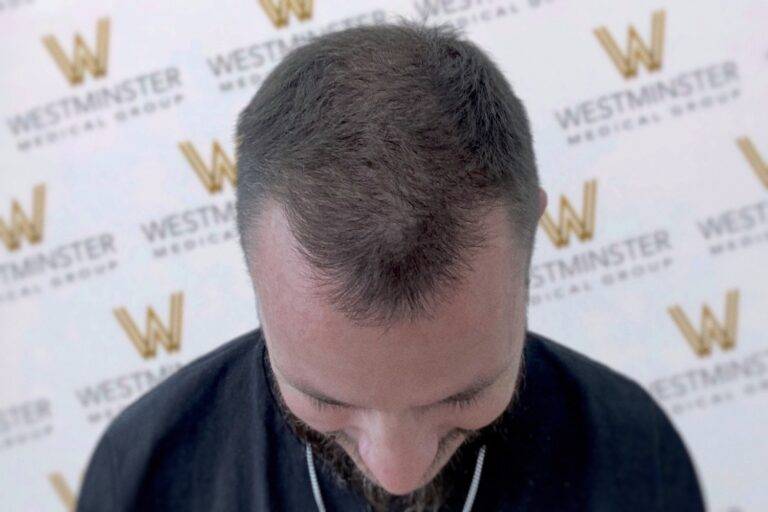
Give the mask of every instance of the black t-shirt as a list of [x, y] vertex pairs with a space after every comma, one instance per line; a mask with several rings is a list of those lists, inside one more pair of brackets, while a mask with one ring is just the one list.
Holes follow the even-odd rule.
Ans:
[[[79, 512], [104, 511], [316, 511], [303, 446], [286, 422], [271, 392], [265, 371], [265, 344], [261, 328], [248, 332], [186, 366], [122, 412], [108, 428], [96, 448], [83, 481], [77, 508]], [[665, 414], [640, 386], [599, 363], [530, 331], [524, 349], [524, 373], [518, 397], [503, 419], [504, 434], [483, 438], [487, 453], [473, 511], [704, 511], [700, 488], [686, 448]], [[326, 510], [365, 511], [364, 499], [336, 483], [319, 461], [315, 464]], [[456, 479], [446, 510], [460, 510], [470, 482], [477, 451], [467, 448], [466, 478]]]

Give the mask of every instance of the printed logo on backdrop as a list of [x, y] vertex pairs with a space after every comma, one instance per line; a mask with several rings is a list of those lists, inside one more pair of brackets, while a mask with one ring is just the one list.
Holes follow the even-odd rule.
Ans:
[[[226, 93], [245, 89], [251, 92], [255, 91], [274, 66], [291, 50], [321, 35], [352, 27], [382, 23], [386, 21], [385, 10], [375, 9], [349, 14], [350, 9], [327, 1], [297, 0], [253, 0], [254, 9], [260, 11], [271, 30], [266, 32], [268, 36], [241, 46], [224, 50], [206, 59], [209, 70], [217, 84], [219, 92]], [[313, 19], [319, 6], [334, 10], [329, 12], [334, 16], [329, 22], [315, 23]]]
[[288, 25], [290, 13], [295, 14], [296, 18], [301, 21], [311, 20], [313, 7], [313, 0], [260, 0], [261, 6], [275, 27], [278, 28]]
[[597, 181], [593, 179], [582, 184], [581, 204], [563, 194], [558, 204], [556, 218], [547, 211], [542, 215], [540, 226], [556, 250], [552, 256], [545, 251], [546, 258], [537, 253], [532, 266], [530, 277], [530, 305], [534, 306], [547, 302], [563, 300], [590, 292], [603, 287], [610, 287], [656, 274], [672, 265], [670, 233], [667, 229], [658, 228], [617, 240], [604, 241], [598, 234], [597, 208], [598, 204]]
[[40, 398], [14, 404], [0, 409], [0, 453], [18, 446], [28, 445], [48, 437], [53, 431], [53, 416], [50, 399]]
[[57, 497], [59, 501], [67, 512], [74, 512], [76, 508], [77, 497], [74, 488], [66, 479], [61, 472], [56, 471], [48, 474], [48, 481]]
[[[114, 67], [111, 62], [112, 26], [109, 17], [99, 19], [84, 32], [77, 32], [70, 38], [52, 33], [42, 36], [39, 65], [50, 68], [50, 98], [6, 118], [6, 124], [15, 140], [17, 150], [24, 151], [65, 142], [78, 137], [136, 120], [148, 119], [179, 104], [184, 98], [180, 69], [172, 65], [157, 69], [148, 69], [136, 76], [125, 77], [119, 73], [119, 63]], [[126, 40], [119, 39], [120, 45]]]
[[[637, 26], [631, 22], [625, 33], [603, 26], [594, 29], [595, 50], [604, 56], [595, 55], [596, 62], [611, 67], [615, 72], [615, 76], [627, 85], [623, 88], [600, 93], [593, 97], [576, 99], [572, 104], [555, 111], [555, 118], [570, 145], [589, 143], [689, 115], [702, 115], [715, 108], [731, 103], [741, 95], [738, 65], [729, 55], [723, 55], [713, 62], [702, 62], [692, 69], [682, 69], [666, 47], [667, 17], [665, 9], [651, 12], [648, 23]], [[673, 26], [675, 30], [687, 30], [680, 24], [693, 21], [681, 20]]]
[[114, 270], [118, 265], [114, 234], [105, 232], [52, 245], [46, 241], [47, 221], [47, 189], [45, 184], [34, 185], [28, 200], [12, 199], [8, 213], [0, 211], [0, 253], [7, 255], [0, 262], [0, 304], [40, 295], [46, 291], [83, 284], [93, 278]]
[[113, 309], [114, 318], [122, 333], [122, 342], [131, 346], [132, 351], [139, 359], [153, 364], [120, 375], [108, 377], [75, 390], [76, 399], [83, 409], [87, 421], [92, 424], [98, 424], [112, 419], [125, 407], [179, 369], [184, 364], [176, 358], [181, 349], [183, 330], [183, 292], [174, 292], [170, 296], [166, 314], [161, 313], [152, 305], [147, 306], [143, 318], [138, 315], [134, 317], [124, 305]]
[[718, 346], [724, 351], [732, 350], [736, 344], [738, 313], [738, 304], [739, 294], [738, 290], [731, 290], [726, 294], [725, 320], [722, 324], [707, 303], [702, 306], [700, 327], [697, 331], [684, 311], [678, 304], [668, 308], [668, 312], [695, 354], [702, 358], [711, 355], [713, 347]]
[[45, 208], [45, 185], [39, 184], [33, 188], [32, 197], [32, 212], [29, 217], [21, 205], [16, 199], [12, 200], [11, 207], [10, 219], [7, 223], [0, 217], [0, 236], [8, 251], [18, 251], [24, 238], [25, 238], [29, 244], [37, 244], [42, 240]]
[[518, 1], [504, 0], [464, 0], [460, 2], [453, 0], [412, 0], [416, 13], [421, 20], [429, 24], [447, 24], [460, 29], [492, 22], [502, 22], [509, 21], [512, 17], [554, 2], [556, 0], [522, 0]]
[[729, 289], [724, 295], [719, 309], [705, 302], [698, 311], [684, 308], [676, 303], [666, 310], [676, 329], [675, 345], [687, 350], [698, 363], [672, 375], [660, 378], [650, 383], [648, 387], [657, 399], [663, 403], [675, 414], [682, 414], [694, 410], [705, 410], [722, 404], [768, 392], [768, 348], [744, 354], [738, 347], [740, 296], [739, 289]]
[[582, 205], [583, 213], [579, 215], [569, 200], [565, 195], [561, 196], [559, 206], [559, 215], [557, 225], [547, 211], [543, 213], [540, 224], [556, 248], [561, 248], [569, 245], [571, 231], [582, 242], [591, 240], [594, 234], [595, 226], [596, 198], [597, 184], [596, 180], [590, 180], [584, 184]]
[[206, 165], [203, 159], [191, 142], [187, 141], [179, 143], [179, 147], [185, 157], [205, 188], [212, 194], [219, 192], [223, 189], [225, 180], [229, 181], [232, 186], [236, 186], [237, 173], [235, 163], [223, 149], [218, 141], [214, 140], [212, 144], [211, 157], [211, 166]]
[[767, 190], [768, 188], [768, 160], [761, 155], [752, 141], [749, 137], [744, 136], [737, 139], [736, 143], [757, 177]]
[[157, 354], [157, 348], [162, 345], [168, 353], [178, 352], [181, 344], [182, 324], [183, 294], [178, 292], [171, 295], [169, 311], [170, 319], [167, 327], [153, 308], [149, 306], [146, 312], [146, 329], [143, 334], [125, 307], [116, 308], [113, 312], [117, 320], [143, 359], [153, 359]]
[[227, 189], [234, 190], [237, 180], [237, 173], [235, 161], [216, 139], [207, 146], [194, 144], [190, 141], [183, 141], [178, 144], [179, 152], [179, 165], [183, 167], [183, 175], [191, 177], [195, 175], [202, 188], [215, 201], [194, 205], [183, 210], [163, 213], [160, 217], [154, 218], [142, 223], [140, 228], [154, 258], [163, 258], [187, 253], [195, 250], [236, 240], [236, 226], [235, 205], [232, 191], [224, 192], [226, 183], [230, 185]]
[[59, 43], [56, 37], [48, 35], [43, 38], [43, 43], [64, 75], [72, 86], [81, 84], [87, 71], [95, 78], [101, 78], [106, 76], [109, 47], [109, 21], [106, 17], [97, 21], [96, 34], [96, 49], [92, 52], [80, 34], [75, 34], [73, 56], [71, 60]]
[[661, 10], [653, 13], [651, 23], [651, 42], [648, 47], [635, 28], [631, 24], [628, 30], [626, 52], [624, 53], [610, 32], [606, 27], [600, 27], [594, 30], [594, 34], [609, 56], [620, 73], [626, 80], [636, 76], [640, 63], [650, 72], [661, 70], [665, 31], [665, 12]]
[[707, 245], [707, 252], [714, 257], [727, 255], [744, 250], [765, 249], [768, 242], [768, 197], [766, 193], [768, 186], [768, 153], [761, 153], [752, 138], [743, 135], [735, 141], [733, 156], [743, 171], [731, 173], [737, 179], [752, 180], [757, 198], [727, 208], [715, 214], [707, 216], [696, 221], [697, 229]]
[[11, 11], [24, 6], [32, 5], [36, 0], [0, 0], [0, 14]]

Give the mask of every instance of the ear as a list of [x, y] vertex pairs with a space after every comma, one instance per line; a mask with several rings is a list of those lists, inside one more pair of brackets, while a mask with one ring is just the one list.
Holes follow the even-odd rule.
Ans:
[[540, 187], [538, 192], [539, 196], [539, 209], [538, 216], [540, 219], [546, 210], [548, 199], [546, 192]]

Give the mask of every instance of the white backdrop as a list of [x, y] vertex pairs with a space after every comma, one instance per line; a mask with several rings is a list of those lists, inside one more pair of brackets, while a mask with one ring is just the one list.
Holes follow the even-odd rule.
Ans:
[[765, 265], [768, 247], [768, 3], [761, 1], [602, 2], [595, 0], [362, 0], [358, 1], [248, 0], [127, 2], [30, 0], [0, 0], [0, 117], [0, 349], [0, 480], [3, 510], [55, 511], [71, 509], [89, 453], [111, 417], [178, 367], [256, 325], [254, 300], [233, 231], [233, 123], [264, 77], [289, 49], [327, 31], [402, 16], [459, 26], [497, 61], [530, 112], [542, 181], [550, 196], [549, 225], [539, 231], [532, 278], [530, 327], [630, 375], [653, 394], [678, 426], [694, 457], [711, 511], [768, 511], [767, 429], [768, 421], [768, 276]]

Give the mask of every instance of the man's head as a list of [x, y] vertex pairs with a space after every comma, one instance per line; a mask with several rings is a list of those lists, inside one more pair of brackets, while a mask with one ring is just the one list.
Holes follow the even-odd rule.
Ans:
[[469, 434], [492, 424], [510, 404], [518, 378], [526, 323], [527, 279], [535, 228], [547, 200], [539, 188], [530, 130], [524, 108], [494, 64], [480, 50], [448, 29], [403, 24], [356, 28], [324, 36], [293, 51], [274, 69], [237, 121], [237, 215], [242, 244], [255, 289], [276, 388], [294, 422], [313, 434], [319, 448], [322, 439], [347, 455], [362, 478], [387, 494], [403, 496], [425, 489]]

